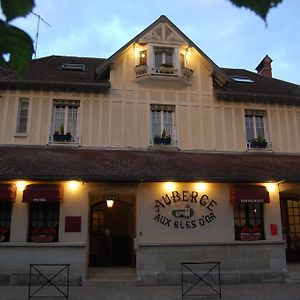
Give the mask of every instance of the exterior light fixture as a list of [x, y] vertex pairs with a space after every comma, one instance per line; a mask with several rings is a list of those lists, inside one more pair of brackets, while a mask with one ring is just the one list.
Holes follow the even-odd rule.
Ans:
[[270, 192], [271, 193], [276, 191], [277, 187], [277, 184], [275, 183], [269, 183], [265, 184], [265, 185], [269, 193]]
[[112, 208], [114, 204], [115, 201], [119, 200], [119, 195], [115, 194], [111, 194], [113, 195], [105, 195], [103, 196], [104, 202], [105, 200], [108, 208]]
[[176, 186], [174, 182], [166, 182], [165, 185], [165, 189], [170, 192], [175, 190]]
[[21, 191], [24, 190], [25, 186], [26, 188], [26, 182], [22, 180], [20, 180], [16, 182], [16, 185], [19, 191], [20, 189]]
[[106, 200], [106, 203], [108, 208], [112, 208], [114, 204], [114, 200]]
[[196, 187], [197, 191], [202, 192], [206, 191], [207, 189], [207, 184], [203, 182], [198, 182], [197, 184], [196, 182]]
[[80, 182], [76, 181], [69, 181], [68, 184], [69, 189], [73, 191], [77, 190], [79, 188], [80, 184]]

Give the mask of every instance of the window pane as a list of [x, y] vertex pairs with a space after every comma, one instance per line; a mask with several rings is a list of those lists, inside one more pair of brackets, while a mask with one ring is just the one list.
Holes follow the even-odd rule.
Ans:
[[10, 238], [10, 231], [11, 219], [11, 215], [12, 203], [10, 203], [0, 202], [0, 242], [8, 242]]
[[29, 242], [58, 242], [59, 217], [59, 203], [55, 203], [41, 202], [37, 203], [33, 202], [30, 205], [30, 214], [28, 238]]
[[27, 131], [28, 112], [29, 105], [29, 101], [27, 100], [20, 100], [19, 105], [19, 116], [17, 129], [17, 133], [26, 133]]
[[61, 134], [64, 134], [65, 130], [64, 126], [65, 118], [65, 105], [55, 105], [54, 126], [54, 131], [58, 131], [60, 135]]
[[142, 50], [144, 51], [140, 51], [140, 64], [143, 65], [147, 64], [147, 50]]
[[72, 136], [76, 136], [77, 124], [77, 113], [78, 107], [76, 106], [68, 106], [68, 117], [67, 132], [70, 132]]
[[173, 54], [169, 52], [165, 53], [165, 62], [163, 62], [169, 65], [172, 65], [173, 67]]
[[183, 54], [180, 54], [180, 64], [181, 68], [185, 67], [185, 58]]
[[246, 115], [245, 117], [246, 133], [247, 137], [247, 141], [250, 141], [254, 139], [254, 131], [253, 116], [251, 115]]
[[165, 131], [166, 136], [168, 136], [172, 137], [172, 112], [166, 111], [164, 111], [163, 114], [163, 128]]
[[155, 49], [155, 67], [158, 68], [161, 66], [162, 62], [162, 52], [157, 52]]
[[237, 203], [234, 208], [234, 213], [235, 235], [235, 240], [259, 240], [264, 239], [264, 235], [263, 212], [263, 204], [259, 203]]
[[257, 115], [259, 116], [255, 116], [255, 123], [257, 136], [255, 137], [260, 137], [261, 139], [265, 139], [264, 122], [264, 117], [261, 115]]
[[158, 136], [160, 137], [162, 132], [161, 129], [161, 112], [159, 111], [153, 111], [151, 112], [152, 116], [152, 138], [156, 137], [154, 136]]

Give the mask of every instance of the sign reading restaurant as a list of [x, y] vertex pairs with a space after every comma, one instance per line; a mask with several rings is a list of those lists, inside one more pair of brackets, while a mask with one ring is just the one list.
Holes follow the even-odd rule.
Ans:
[[[195, 191], [190, 192], [185, 190], [181, 192], [176, 191], [172, 191], [171, 193], [163, 195], [160, 200], [155, 200], [154, 205], [156, 215], [154, 216], [154, 220], [160, 223], [165, 226], [170, 227], [177, 229], [188, 229], [205, 226], [207, 224], [213, 222], [216, 218], [214, 211], [215, 206], [218, 204], [215, 200], [211, 199], [205, 194], [200, 194]], [[197, 216], [194, 211], [199, 211], [199, 207], [206, 209]], [[176, 207], [180, 206], [180, 209], [174, 209], [174, 203]]]

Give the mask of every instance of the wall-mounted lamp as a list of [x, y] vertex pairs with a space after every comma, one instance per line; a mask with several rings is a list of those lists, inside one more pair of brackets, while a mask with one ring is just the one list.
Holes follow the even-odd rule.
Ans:
[[107, 206], [108, 208], [112, 208], [114, 204], [114, 200], [106, 200]]
[[119, 200], [119, 195], [115, 194], [111, 195], [104, 195], [103, 197], [106, 202], [108, 208], [112, 208], [114, 204], [115, 201]]
[[25, 188], [27, 184], [26, 182], [22, 180], [18, 180], [16, 183], [18, 190], [19, 190], [23, 191]]
[[176, 184], [173, 182], [165, 182], [164, 185], [165, 189], [169, 192], [174, 191], [176, 188]]
[[207, 184], [203, 182], [199, 182], [195, 184], [196, 190], [200, 192], [205, 192], [207, 189]]
[[275, 183], [267, 183], [265, 184], [267, 191], [268, 189], [268, 192], [272, 193], [276, 191], [278, 189], [278, 185]]
[[80, 185], [80, 182], [75, 180], [70, 181], [68, 182], [68, 186], [71, 191], [75, 191], [79, 189]]

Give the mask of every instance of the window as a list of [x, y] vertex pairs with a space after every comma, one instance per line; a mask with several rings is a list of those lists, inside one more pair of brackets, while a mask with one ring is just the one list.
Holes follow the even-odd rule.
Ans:
[[0, 242], [8, 242], [10, 238], [10, 232], [11, 216], [12, 204], [10, 201], [9, 203], [5, 202], [0, 202]]
[[16, 132], [19, 133], [23, 134], [27, 133], [28, 112], [29, 108], [29, 99], [25, 98], [21, 98], [23, 99], [20, 99], [19, 104], [18, 113], [17, 128]]
[[185, 68], [185, 58], [184, 54], [181, 53], [180, 56], [180, 64], [181, 68]]
[[247, 147], [250, 148], [266, 148], [268, 144], [267, 140], [266, 119], [266, 113], [263, 111], [246, 111], [245, 114], [245, 125], [246, 129]]
[[86, 67], [84, 64], [67, 63], [66, 63], [61, 66], [60, 70], [69, 71], [85, 71]]
[[174, 119], [175, 105], [161, 105], [151, 104], [151, 122], [152, 133], [151, 135], [153, 144], [163, 144], [167, 145], [170, 144], [174, 144]]
[[140, 51], [140, 63], [138, 64], [142, 65], [146, 65], [147, 63], [147, 50], [144, 50]]
[[163, 65], [172, 67], [174, 66], [173, 57], [174, 53], [174, 49], [172, 48], [154, 48], [155, 58], [155, 68], [159, 68]]
[[58, 242], [59, 218], [59, 210], [60, 204], [56, 202], [31, 202], [30, 205], [29, 227], [28, 240], [30, 242]]
[[254, 81], [246, 76], [232, 76], [231, 78], [235, 81], [237, 82], [244, 83], [253, 83]]
[[55, 102], [53, 112], [53, 126], [52, 124], [53, 132], [53, 140], [63, 142], [75, 142], [77, 135], [77, 122], [79, 103], [78, 101], [66, 101], [64, 102]]
[[258, 203], [252, 202], [254, 203], [236, 203], [234, 206], [234, 213], [235, 235], [235, 240], [260, 240], [264, 239], [263, 204], [264, 203]]

